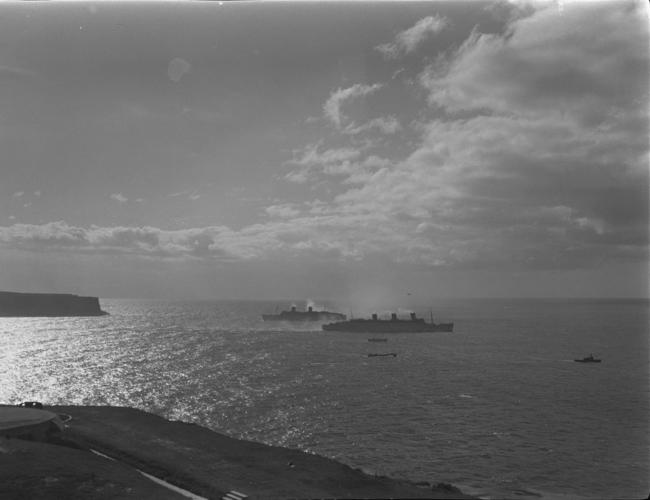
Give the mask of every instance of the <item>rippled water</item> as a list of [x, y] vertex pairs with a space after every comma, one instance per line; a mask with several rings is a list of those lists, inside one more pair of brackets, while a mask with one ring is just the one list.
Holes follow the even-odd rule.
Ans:
[[[33, 399], [52, 404], [103, 404], [135, 406], [171, 418], [198, 423], [233, 436], [312, 451], [376, 473], [422, 480], [451, 482], [482, 496], [518, 498], [643, 498], [650, 493], [648, 301], [471, 300], [441, 302], [435, 306], [438, 317], [455, 321], [455, 333], [383, 334], [388, 343], [369, 343], [369, 335], [319, 331], [316, 326], [263, 323], [259, 314], [274, 311], [275, 302], [169, 302], [102, 300], [102, 307], [112, 315], [98, 318], [0, 318], [0, 402], [13, 403]], [[571, 360], [591, 353], [604, 359], [602, 364], [579, 364]], [[397, 357], [366, 357], [370, 352], [397, 352]]]

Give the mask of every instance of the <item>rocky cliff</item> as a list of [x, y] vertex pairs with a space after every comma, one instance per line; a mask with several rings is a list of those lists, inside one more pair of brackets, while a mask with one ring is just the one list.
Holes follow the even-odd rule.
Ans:
[[87, 297], [67, 294], [26, 293], [6, 292], [0, 292], [0, 317], [27, 317], [50, 316], [98, 316], [108, 314], [102, 311], [97, 297]]

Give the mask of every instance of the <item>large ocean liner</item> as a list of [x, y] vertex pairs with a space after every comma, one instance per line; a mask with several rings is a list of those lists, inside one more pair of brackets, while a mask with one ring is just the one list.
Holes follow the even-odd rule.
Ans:
[[454, 323], [434, 323], [432, 318], [430, 324], [421, 318], [417, 318], [415, 313], [412, 312], [409, 319], [402, 319], [398, 318], [396, 313], [392, 313], [390, 319], [378, 319], [377, 314], [373, 314], [371, 319], [354, 319], [326, 324], [322, 325], [322, 329], [326, 331], [358, 332], [371, 333], [389, 333], [412, 332], [453, 332]]
[[292, 306], [290, 311], [283, 311], [278, 314], [263, 314], [262, 317], [264, 321], [289, 321], [294, 322], [317, 321], [343, 321], [347, 319], [346, 315], [341, 313], [326, 311], [315, 311], [311, 306], [305, 311], [297, 311], [296, 307]]

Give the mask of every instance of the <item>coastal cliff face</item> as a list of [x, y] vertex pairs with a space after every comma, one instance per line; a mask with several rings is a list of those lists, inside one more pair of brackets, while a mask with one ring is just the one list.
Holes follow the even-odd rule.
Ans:
[[[43, 441], [6, 438], [0, 435], [0, 468], [0, 496], [1, 500], [48, 499], [98, 500], [118, 499], [167, 500], [188, 498], [146, 479], [138, 470], [195, 494], [192, 498], [205, 500], [223, 498], [233, 490], [247, 495], [250, 500], [265, 500], [293, 498], [399, 498], [474, 499], [448, 483], [411, 482], [406, 480], [368, 474], [331, 459], [293, 449], [277, 447], [228, 437], [198, 425], [168, 420], [157, 415], [126, 407], [94, 406], [45, 406], [44, 411], [66, 422], [62, 429], [48, 433]], [[0, 424], [3, 409], [0, 404]], [[16, 408], [6, 407], [5, 412]]]
[[108, 314], [102, 311], [97, 297], [87, 297], [67, 294], [26, 293], [8, 292], [0, 291], [0, 317], [9, 317], [70, 316], [98, 316]]

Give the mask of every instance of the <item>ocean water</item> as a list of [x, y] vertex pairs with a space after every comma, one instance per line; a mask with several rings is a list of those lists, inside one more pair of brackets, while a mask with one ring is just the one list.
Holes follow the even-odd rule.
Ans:
[[[374, 473], [420, 480], [450, 482], [485, 498], [646, 498], [650, 492], [649, 303], [641, 300], [452, 300], [435, 303], [436, 318], [455, 321], [455, 333], [382, 334], [387, 343], [367, 342], [374, 335], [319, 331], [319, 326], [264, 323], [259, 315], [289, 303], [259, 302], [169, 302], [102, 299], [102, 306], [111, 316], [91, 318], [0, 318], [0, 404], [36, 400], [49, 404], [127, 405], [151, 411], [166, 417], [200, 424], [235, 437], [297, 448], [333, 458]], [[576, 364], [572, 359], [592, 354], [603, 359], [601, 364]], [[396, 352], [398, 357], [368, 357], [367, 353]]]

